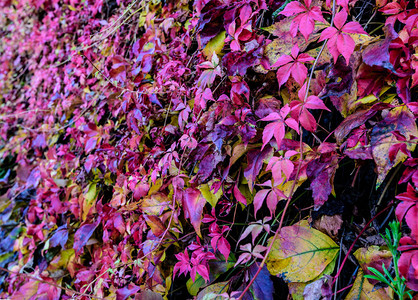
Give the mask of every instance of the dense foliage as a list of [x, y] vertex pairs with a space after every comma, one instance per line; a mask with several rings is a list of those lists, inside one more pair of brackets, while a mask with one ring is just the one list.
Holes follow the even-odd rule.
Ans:
[[403, 0], [304, 0], [300, 1], [230, 0], [165, 1], [161, 0], [0, 0], [0, 298], [23, 299], [129, 299], [187, 298], [210, 299], [216, 295], [244, 299], [286, 299], [289, 292], [296, 299], [312, 297], [329, 299], [335, 292], [339, 298], [358, 299], [357, 294], [374, 299], [391, 299], [394, 292], [375, 280], [363, 278], [371, 272], [367, 267], [393, 269], [391, 253], [378, 235], [395, 216], [403, 224], [398, 272], [406, 281], [407, 288], [418, 292], [418, 159], [414, 157], [417, 139], [418, 31], [418, 2]]

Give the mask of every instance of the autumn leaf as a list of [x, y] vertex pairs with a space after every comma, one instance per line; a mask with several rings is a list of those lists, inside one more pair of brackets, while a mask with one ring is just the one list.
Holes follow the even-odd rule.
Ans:
[[183, 202], [184, 208], [186, 213], [186, 217], [190, 219], [190, 221], [198, 235], [201, 236], [200, 227], [203, 209], [206, 203], [206, 199], [204, 198], [199, 190], [193, 188], [189, 188], [185, 190]]
[[[372, 245], [367, 248], [360, 248], [356, 250], [353, 254], [359, 263], [364, 273], [368, 275], [375, 275], [367, 268], [371, 267], [377, 270], [382, 274], [384, 274], [383, 270], [383, 266], [385, 266], [387, 270], [392, 262], [392, 255], [390, 251], [376, 245]], [[371, 284], [375, 284], [379, 281], [372, 279], [367, 279]]]
[[221, 52], [225, 42], [225, 36], [226, 32], [222, 31], [209, 41], [205, 47], [202, 52], [208, 59], [212, 59], [211, 58], [214, 52], [216, 54], [214, 55], [219, 55], [220, 51]]
[[307, 69], [304, 63], [309, 62], [315, 59], [305, 53], [299, 54], [299, 48], [296, 43], [291, 50], [291, 55], [284, 55], [280, 56], [276, 62], [271, 66], [272, 68], [279, 67], [276, 74], [279, 83], [279, 87], [286, 83], [290, 75], [297, 81], [301, 86], [307, 77]]
[[254, 185], [254, 183], [263, 165], [264, 160], [266, 160], [270, 157], [271, 157], [273, 153], [273, 149], [268, 146], [261, 150], [259, 149], [254, 149], [249, 151], [247, 155], [248, 164], [246, 169], [244, 171], [244, 175], [248, 182], [248, 186], [251, 192], [252, 192]]
[[298, 120], [303, 127], [307, 130], [311, 132], [315, 132], [317, 124], [315, 119], [313, 115], [307, 109], [320, 109], [330, 111], [325, 105], [321, 99], [317, 96], [313, 95], [306, 97], [307, 90], [307, 83], [305, 82], [301, 88], [298, 93], [299, 101], [295, 100], [290, 103], [291, 112], [290, 113], [293, 119]]
[[[265, 265], [264, 265], [258, 276], [254, 282], [253, 286], [252, 287], [252, 291], [255, 296], [254, 299], [257, 300], [266, 300], [273, 299], [273, 295], [274, 291], [273, 281], [271, 280], [270, 275]], [[257, 272], [258, 268], [257, 264], [252, 264], [250, 268], [249, 267], [249, 272], [250, 278], [253, 277], [256, 272]]]
[[87, 243], [90, 238], [99, 224], [100, 222], [100, 217], [95, 223], [87, 224], [83, 224], [76, 232], [74, 236], [74, 244], [73, 246], [77, 255], [81, 253], [83, 248]]
[[[290, 150], [285, 153], [284, 157], [279, 157], [275, 156], [271, 158], [266, 168], [266, 172], [267, 171], [271, 170], [275, 185], [278, 185], [284, 182], [284, 179], [289, 180], [292, 173], [294, 169], [294, 165], [290, 158], [295, 155], [299, 153], [298, 152], [293, 150]], [[284, 174], [285, 178], [283, 176]]]
[[141, 207], [144, 212], [150, 215], [153, 215], [158, 216], [162, 214], [164, 210], [168, 208], [169, 203], [170, 205], [170, 200], [166, 195], [156, 192], [158, 193], [153, 194], [150, 196], [148, 196], [143, 199]]
[[348, 66], [350, 57], [353, 52], [355, 47], [355, 43], [353, 39], [349, 34], [367, 34], [358, 22], [351, 22], [345, 23], [347, 19], [347, 12], [344, 10], [342, 10], [335, 15], [334, 22], [335, 27], [329, 27], [324, 30], [321, 34], [319, 41], [323, 41], [328, 39], [327, 47], [332, 55], [335, 64], [340, 53], [342, 54], [346, 61]]
[[280, 277], [289, 282], [307, 282], [315, 278], [324, 271], [327, 266], [336, 259], [339, 249], [338, 245], [326, 235], [317, 230], [310, 228], [306, 220], [292, 226], [283, 227], [277, 240], [274, 242], [272, 250], [269, 254], [267, 261], [267, 267], [270, 273]]
[[225, 298], [221, 296], [217, 296], [228, 291], [229, 284], [228, 280], [224, 282], [219, 282], [208, 286], [198, 293], [196, 300], [204, 300], [206, 299], [221, 300]]
[[388, 292], [385, 288], [377, 288], [373, 285], [365, 278], [361, 269], [359, 269], [355, 280], [353, 286], [348, 294], [344, 300], [370, 300], [379, 299], [386, 300], [393, 299], [393, 292], [390, 288]]
[[283, 139], [285, 135], [285, 127], [288, 126], [295, 130], [299, 133], [298, 123], [292, 118], [286, 118], [290, 111], [290, 106], [286, 105], [281, 108], [280, 112], [274, 112], [263, 118], [259, 121], [273, 121], [264, 128], [263, 133], [263, 144], [262, 149], [267, 145], [274, 136], [277, 143], [277, 147], [280, 148]]
[[375, 125], [371, 133], [371, 140], [370, 144], [372, 148], [372, 152], [373, 158], [376, 164], [378, 177], [376, 184], [377, 188], [383, 182], [386, 176], [391, 169], [407, 158], [407, 155], [402, 152], [398, 152], [394, 160], [389, 159], [390, 146], [397, 143], [396, 138], [392, 133], [393, 131], [397, 131], [406, 138], [407, 147], [409, 151], [413, 152], [417, 144], [413, 143], [410, 143], [411, 137], [418, 137], [418, 129], [413, 115], [409, 110], [406, 105], [401, 105], [401, 106], [393, 108], [384, 119]]
[[290, 31], [293, 36], [296, 36], [298, 30], [300, 31], [307, 42], [309, 35], [313, 32], [315, 25], [315, 21], [326, 23], [322, 15], [321, 8], [315, 5], [312, 5], [312, 0], [304, 0], [303, 4], [297, 1], [291, 1], [285, 8], [280, 14], [284, 15], [288, 17], [296, 15], [291, 24]]
[[[335, 151], [336, 149], [335, 144], [327, 143], [323, 143], [318, 148], [319, 152], [322, 152], [318, 158], [311, 160], [308, 164], [306, 169], [306, 173], [308, 177], [311, 181], [310, 187], [313, 195], [315, 207], [318, 208], [324, 204], [333, 190], [334, 186], [333, 182], [334, 182], [335, 173], [338, 167], [338, 156]], [[321, 146], [325, 150], [320, 150]]]
[[90, 210], [95, 204], [98, 195], [97, 184], [93, 182], [94, 183], [91, 183], [86, 187], [84, 196], [83, 205], [82, 220], [85, 221]]

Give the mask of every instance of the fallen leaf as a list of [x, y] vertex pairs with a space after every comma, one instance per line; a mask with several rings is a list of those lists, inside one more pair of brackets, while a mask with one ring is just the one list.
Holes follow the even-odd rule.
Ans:
[[363, 272], [360, 268], [355, 279], [353, 286], [348, 294], [344, 300], [386, 300], [393, 299], [393, 290], [389, 290], [389, 295], [386, 289], [382, 288], [379, 289], [374, 286], [364, 277]]
[[320, 300], [322, 299], [327, 300], [331, 299], [332, 292], [330, 283], [330, 279], [328, 275], [328, 277], [325, 276], [321, 278], [310, 283], [305, 287], [303, 292], [303, 296], [305, 300]]
[[318, 230], [322, 232], [335, 239], [338, 235], [338, 231], [339, 231], [343, 222], [341, 215], [337, 215], [331, 216], [324, 215], [319, 219], [315, 220], [315, 221], [313, 226]]
[[165, 194], [156, 192], [158, 193], [156, 193], [150, 196], [145, 197], [142, 202], [141, 208], [146, 214], [151, 215], [160, 216], [170, 203], [170, 200]]
[[304, 291], [307, 286], [312, 283], [316, 281], [321, 280], [334, 272], [335, 266], [337, 260], [335, 258], [316, 279], [306, 282], [294, 282], [288, 283], [289, 292], [292, 296], [293, 300], [305, 300]]
[[[374, 268], [383, 274], [383, 270], [382, 265], [385, 265], [386, 269], [388, 269], [392, 261], [392, 255], [389, 250], [382, 249], [382, 247], [373, 245], [367, 248], [360, 248], [356, 250], [353, 254], [358, 261], [364, 273], [370, 275], [375, 275], [367, 269], [370, 267]], [[368, 279], [370, 283], [375, 284], [379, 281], [372, 279]]]
[[304, 220], [299, 223], [292, 226], [283, 227], [278, 238], [274, 243], [272, 250], [269, 255], [267, 261], [267, 268], [272, 275], [281, 276], [286, 282], [307, 282], [314, 279], [320, 275], [330, 263], [334, 261], [337, 256], [339, 249], [338, 245], [330, 238], [316, 229], [310, 228], [307, 221]]

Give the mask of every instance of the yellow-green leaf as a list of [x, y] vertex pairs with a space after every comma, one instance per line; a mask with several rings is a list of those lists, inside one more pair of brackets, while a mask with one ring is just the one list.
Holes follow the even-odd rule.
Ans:
[[218, 201], [222, 195], [222, 190], [221, 188], [215, 193], [212, 192], [208, 184], [202, 184], [199, 188], [200, 192], [201, 190], [202, 195], [206, 200], [206, 201], [210, 203], [212, 207], [215, 207]]
[[196, 296], [199, 291], [206, 283], [204, 278], [198, 274], [197, 273], [195, 280], [193, 281], [190, 277], [189, 279], [186, 283], [186, 286], [188, 291], [192, 296]]
[[209, 59], [212, 57], [213, 53], [219, 54], [224, 46], [225, 41], [225, 37], [226, 31], [223, 31], [221, 32], [209, 41], [205, 47], [202, 52], [205, 56], [205, 57]]
[[210, 285], [201, 291], [197, 296], [196, 300], [204, 300], [208, 299], [217, 300], [222, 300], [225, 298], [220, 296], [216, 296], [216, 295], [221, 294], [227, 292], [229, 286], [229, 282], [227, 281], [225, 282], [221, 282]]
[[157, 216], [161, 215], [166, 208], [167, 208], [170, 203], [170, 199], [165, 195], [162, 193], [158, 193], [158, 192], [150, 196], [145, 197], [143, 201], [141, 206], [143, 211], [148, 214]]
[[339, 249], [338, 245], [328, 236], [319, 231], [309, 227], [308, 222], [304, 220], [295, 225], [282, 228], [278, 239], [274, 242], [272, 250], [269, 255], [267, 261], [267, 268], [272, 275], [280, 276], [285, 280], [289, 282], [308, 282], [318, 277], [326, 268], [330, 264], [336, 259]]
[[291, 293], [292, 297], [293, 300], [301, 300], [305, 299], [303, 294], [304, 292], [305, 287], [309, 284], [320, 279], [325, 275], [330, 275], [334, 271], [337, 259], [334, 259], [325, 269], [318, 277], [308, 282], [294, 282], [288, 283], [289, 291]]
[[90, 183], [86, 189], [86, 191], [84, 195], [83, 209], [82, 218], [83, 221], [87, 219], [86, 218], [92, 206], [95, 205], [96, 200], [98, 195], [97, 184], [95, 183]]
[[365, 277], [364, 279], [363, 270], [359, 269], [354, 283], [349, 293], [344, 300], [388, 300], [393, 299], [393, 291], [391, 290], [387, 293], [386, 289], [382, 288], [376, 288], [371, 284], [369, 282]]

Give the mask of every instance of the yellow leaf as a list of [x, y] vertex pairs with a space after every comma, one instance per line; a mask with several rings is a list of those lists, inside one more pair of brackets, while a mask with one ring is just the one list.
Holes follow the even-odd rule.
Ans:
[[330, 264], [335, 260], [339, 250], [338, 246], [331, 238], [317, 230], [310, 228], [308, 222], [304, 220], [297, 224], [282, 228], [278, 239], [274, 242], [272, 250], [269, 255], [267, 261], [267, 268], [272, 275], [280, 276], [285, 280], [289, 282], [307, 282], [313, 280], [319, 276], [326, 268]]
[[144, 198], [141, 206], [143, 211], [147, 214], [151, 215], [160, 216], [166, 208], [168, 208], [169, 202], [170, 204], [170, 199], [165, 195], [161, 193], [155, 193], [154, 195], [148, 196]]
[[388, 295], [387, 291], [382, 288], [378, 289], [373, 286], [365, 277], [364, 279], [363, 270], [359, 269], [354, 283], [349, 293], [344, 300], [388, 300], [393, 299], [393, 292], [388, 292], [392, 295]]
[[309, 37], [308, 42], [306, 42], [304, 37], [300, 35], [293, 37], [290, 33], [290, 28], [292, 21], [295, 17], [290, 17], [275, 23], [269, 27], [263, 29], [279, 38], [273, 40], [270, 44], [266, 46], [265, 50], [265, 54], [269, 61], [270, 65], [274, 64], [278, 59], [281, 56], [285, 54], [289, 55], [293, 46], [297, 44], [302, 53], [310, 43], [317, 39], [319, 35], [317, 32], [325, 27], [324, 25], [319, 23], [315, 24], [315, 28], [313, 32]]
[[206, 201], [210, 203], [212, 207], [215, 207], [218, 201], [222, 195], [222, 188], [221, 188], [214, 194], [211, 190], [208, 184], [202, 184], [201, 186], [200, 184], [199, 190], [201, 191], [202, 195], [206, 200]]
[[202, 52], [207, 59], [209, 59], [212, 57], [213, 53], [219, 54], [223, 48], [224, 47], [225, 37], [226, 31], [222, 31], [208, 42]]
[[356, 46], [361, 45], [362, 45], [363, 48], [370, 44], [372, 42], [377, 41], [380, 39], [377, 37], [373, 37], [368, 35], [362, 34], [349, 34], [353, 39], [355, 43]]
[[159, 190], [162, 185], [162, 183], [163, 183], [161, 178], [158, 178], [156, 181], [156, 183], [150, 187], [148, 194], [149, 196], [155, 193]]
[[376, 261], [380, 261], [380, 266], [385, 259], [388, 262], [386, 263], [385, 264], [388, 269], [390, 263], [392, 259], [392, 255], [390, 251], [383, 249], [381, 249], [381, 247], [374, 245], [371, 246], [367, 248], [360, 248], [356, 250], [353, 254], [360, 264], [363, 269], [367, 269], [367, 266], [372, 266], [371, 264]]
[[84, 195], [83, 207], [82, 220], [85, 221], [88, 214], [92, 206], [94, 206], [98, 195], [98, 192], [96, 183], [91, 183], [87, 186], [86, 191], [86, 193]]
[[325, 269], [318, 277], [308, 282], [294, 282], [288, 283], [288, 287], [293, 300], [301, 300], [305, 299], [304, 295], [303, 295], [305, 287], [309, 284], [320, 279], [325, 275], [329, 275], [334, 272], [335, 265], [337, 260], [335, 258]]
[[352, 85], [355, 87], [355, 88], [353, 100], [347, 101], [346, 100], [348, 113], [342, 115], [345, 117], [348, 115], [352, 114], [360, 108], [367, 108], [379, 100], [379, 102], [390, 103], [394, 99], [396, 95], [394, 94], [384, 94], [391, 88], [388, 86], [383, 87], [378, 97], [372, 94], [359, 99], [356, 98], [357, 92], [357, 85], [356, 83]]
[[59, 269], [66, 269], [67, 266], [69, 261], [75, 258], [75, 251], [72, 247], [71, 249], [62, 250], [50, 263], [48, 266], [47, 270], [51, 272], [56, 270]]

